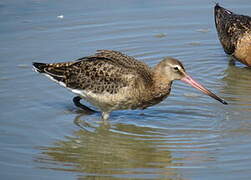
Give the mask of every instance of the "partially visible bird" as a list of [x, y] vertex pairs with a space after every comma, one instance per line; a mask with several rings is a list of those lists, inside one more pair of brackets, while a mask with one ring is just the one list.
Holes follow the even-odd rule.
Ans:
[[76, 61], [50, 64], [40, 63], [34, 62], [33, 65], [36, 71], [47, 76], [78, 95], [73, 100], [76, 106], [80, 107], [88, 111], [93, 111], [93, 110], [80, 103], [81, 98], [89, 102], [101, 110], [103, 119], [105, 120], [109, 118], [109, 113], [115, 110], [132, 109], [144, 109], [150, 106], [157, 104], [166, 98], [170, 93], [173, 80], [181, 80], [192, 85], [194, 87], [224, 104], [228, 104], [227, 103], [205, 88], [190, 77], [185, 71], [184, 67], [181, 62], [173, 58], [166, 58], [159, 62], [155, 67], [151, 68], [144, 63], [139, 61], [134, 58], [121, 53], [117, 51], [107, 50], [99, 50], [95, 55], [81, 58]]
[[217, 3], [214, 8], [215, 23], [218, 34], [219, 39], [226, 53], [233, 56], [236, 59], [244, 64], [248, 66], [251, 66], [251, 17], [247, 16], [241, 15], [236, 14], [222, 7]]

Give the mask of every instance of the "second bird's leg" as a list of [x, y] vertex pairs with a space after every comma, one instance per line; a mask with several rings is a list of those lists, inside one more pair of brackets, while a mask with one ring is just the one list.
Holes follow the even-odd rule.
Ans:
[[73, 98], [73, 101], [76, 106], [84, 110], [89, 113], [95, 113], [98, 112], [80, 103], [80, 100], [83, 99], [79, 96], [77, 96]]
[[235, 66], [236, 62], [236, 61], [233, 56], [229, 56], [229, 65], [231, 66]]

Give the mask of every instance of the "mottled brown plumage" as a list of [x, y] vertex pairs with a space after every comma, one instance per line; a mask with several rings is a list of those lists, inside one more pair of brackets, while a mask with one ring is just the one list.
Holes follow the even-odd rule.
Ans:
[[248, 66], [251, 66], [251, 17], [247, 16], [241, 15], [236, 14], [216, 4], [214, 10], [215, 19], [215, 23], [218, 34], [219, 39], [226, 53], [233, 56], [236, 59]]
[[[33, 63], [35, 70], [48, 76], [73, 92], [80, 96], [74, 98], [74, 103], [79, 107], [89, 110], [90, 109], [79, 103], [80, 97], [88, 101], [101, 110], [102, 112], [103, 119], [108, 119], [110, 111], [126, 109], [144, 109], [160, 102], [168, 96], [171, 90], [172, 81], [180, 79], [191, 84], [192, 79], [187, 75], [183, 66], [178, 60], [171, 58], [166, 58], [163, 60], [153, 68], [148, 67], [145, 63], [138, 61], [134, 58], [123, 54], [119, 52], [110, 50], [100, 50], [95, 55], [81, 58], [74, 62], [56, 63], [51, 64], [37, 63]], [[204, 92], [224, 103], [227, 103], [220, 99], [204, 88]], [[192, 81], [192, 86], [197, 86], [196, 82]], [[198, 85], [202, 91], [203, 87]]]

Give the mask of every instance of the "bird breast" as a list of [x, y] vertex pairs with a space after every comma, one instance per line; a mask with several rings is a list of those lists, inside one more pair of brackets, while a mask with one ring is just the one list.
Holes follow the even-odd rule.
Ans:
[[234, 56], [238, 59], [242, 60], [246, 65], [251, 66], [251, 32], [246, 32], [237, 42], [236, 50], [235, 51]]

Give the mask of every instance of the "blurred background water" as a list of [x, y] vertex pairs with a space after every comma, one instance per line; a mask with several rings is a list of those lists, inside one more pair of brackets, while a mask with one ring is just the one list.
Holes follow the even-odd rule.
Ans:
[[[214, 2], [205, 0], [155, 1], [132, 0], [122, 1], [88, 0], [62, 1], [50, 0], [1, 0], [0, 5], [0, 140], [0, 179], [132, 179], [168, 179], [177, 180], [212, 179], [216, 180], [229, 179], [251, 179], [251, 70], [238, 63], [234, 66], [229, 65], [229, 59], [225, 54], [218, 40], [214, 25], [213, 10]], [[225, 106], [181, 82], [175, 82], [170, 96], [162, 103], [141, 111], [118, 111], [113, 113], [107, 125], [100, 120], [100, 114], [87, 115], [73, 105], [71, 99], [75, 96], [44, 77], [33, 72], [31, 66], [32, 61], [51, 62], [68, 61], [93, 54], [98, 49], [109, 49], [118, 50], [135, 57], [153, 66], [166, 56], [171, 56], [181, 60], [190, 74], [196, 79], [214, 92], [228, 101], [229, 105]], [[251, 0], [221, 0], [220, 5], [241, 14], [250, 14]]]

